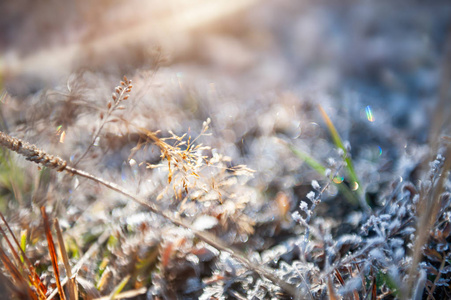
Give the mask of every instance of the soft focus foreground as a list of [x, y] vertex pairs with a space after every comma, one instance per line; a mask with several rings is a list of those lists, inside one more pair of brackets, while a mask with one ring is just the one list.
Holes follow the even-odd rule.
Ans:
[[[450, 299], [451, 262], [450, 155], [451, 5], [439, 0], [429, 5], [388, 2], [321, 1], [316, 4], [299, 1], [119, 1], [20, 1], [1, 2], [0, 45], [1, 131], [25, 142], [1, 134], [0, 174], [1, 248], [0, 294], [15, 299], [285, 299]], [[42, 165], [37, 167], [6, 147]], [[57, 155], [66, 161], [67, 167], [59, 161], [48, 155]]]

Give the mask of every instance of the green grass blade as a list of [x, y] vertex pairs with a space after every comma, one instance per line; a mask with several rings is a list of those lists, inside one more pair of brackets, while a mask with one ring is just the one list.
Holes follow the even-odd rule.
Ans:
[[333, 124], [331, 120], [321, 105], [318, 105], [321, 114], [328, 128], [333, 140], [336, 147], [342, 149], [344, 152], [345, 160], [351, 181], [357, 183], [357, 187], [356, 191], [361, 195], [362, 194], [362, 190], [360, 187], [360, 182], [353, 166], [352, 160], [348, 154], [343, 142], [338, 132]]
[[115, 288], [111, 294], [110, 293], [109, 299], [114, 300], [117, 295], [121, 292], [128, 282], [130, 278], [130, 275], [127, 275]]
[[306, 153], [296, 148], [292, 145], [287, 143], [287, 145], [294, 154], [306, 163], [319, 174], [322, 176], [326, 176], [325, 175], [326, 168], [320, 163]]
[[[23, 253], [25, 253], [27, 242], [27, 230], [23, 230], [21, 231], [20, 240], [20, 248], [22, 249]], [[24, 258], [21, 253], [20, 258], [22, 263], [24, 262]]]
[[[326, 170], [327, 168], [308, 154], [294, 147], [293, 145], [286, 143], [286, 144], [293, 153], [302, 160], [320, 175], [325, 177]], [[336, 183], [332, 181], [342, 194], [350, 203], [354, 204], [358, 204], [359, 202], [357, 198], [349, 188], [348, 186], [343, 183]]]

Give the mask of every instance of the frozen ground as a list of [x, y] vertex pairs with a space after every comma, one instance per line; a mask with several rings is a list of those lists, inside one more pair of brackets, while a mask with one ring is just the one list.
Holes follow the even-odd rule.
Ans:
[[[312, 299], [449, 298], [449, 233], [449, 137], [451, 58], [450, 45], [451, 7], [445, 0], [430, 4], [382, 1], [235, 1], [119, 1], [35, 2], [26, 0], [0, 3], [4, 15], [0, 20], [1, 130], [60, 156], [77, 167], [118, 184], [159, 207], [162, 211], [177, 214], [201, 230], [207, 230], [229, 245], [246, 253], [247, 259], [271, 269], [278, 278], [298, 288], [298, 297]], [[2, 156], [0, 208], [16, 235], [26, 236], [27, 257], [33, 262], [48, 292], [56, 287], [39, 208], [45, 206], [49, 215], [60, 220], [72, 267], [100, 237], [106, 239], [77, 274], [81, 297], [88, 299], [111, 295], [125, 277], [129, 279], [120, 292], [130, 291], [136, 299], [288, 299], [290, 293], [250, 269], [158, 216], [151, 214], [122, 196], [83, 179], [39, 168], [6, 151]], [[111, 95], [125, 74], [133, 82], [129, 97], [112, 110], [108, 103], [116, 104]], [[4, 270], [3, 289], [21, 299], [19, 291], [7, 287], [9, 281], [20, 287], [15, 277]], [[190, 136], [206, 148], [190, 151], [187, 145]], [[158, 141], [146, 139], [143, 129], [157, 133]]]

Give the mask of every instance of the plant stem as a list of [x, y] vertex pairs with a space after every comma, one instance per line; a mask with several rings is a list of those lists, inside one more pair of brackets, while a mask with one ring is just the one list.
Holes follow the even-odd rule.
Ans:
[[221, 251], [227, 252], [235, 259], [241, 263], [249, 269], [270, 280], [294, 297], [297, 293], [297, 288], [274, 275], [274, 271], [253, 263], [245, 257], [243, 253], [228, 246], [214, 236], [206, 232], [197, 230], [180, 218], [162, 211], [153, 203], [149, 203], [114, 183], [110, 182], [84, 171], [68, 166], [66, 161], [57, 156], [50, 155], [35, 146], [16, 138], [14, 138], [0, 131], [0, 144], [9, 149], [23, 155], [26, 159], [58, 171], [65, 171], [71, 174], [83, 177], [98, 183], [125, 196], [135, 202], [145, 207], [152, 212], [168, 220], [174, 224], [189, 230], [198, 238], [208, 244]]

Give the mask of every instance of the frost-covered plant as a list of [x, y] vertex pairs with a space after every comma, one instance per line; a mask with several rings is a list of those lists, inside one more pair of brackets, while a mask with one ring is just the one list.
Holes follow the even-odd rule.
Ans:
[[100, 136], [101, 133], [106, 124], [119, 121], [119, 119], [113, 117], [113, 113], [118, 110], [123, 110], [126, 108], [121, 104], [125, 101], [129, 99], [132, 88], [133, 88], [132, 82], [125, 75], [119, 86], [115, 87], [114, 91], [111, 96], [111, 100], [107, 102], [107, 107], [106, 112], [102, 111], [99, 113], [100, 123], [95, 131], [93, 135], [90, 143], [86, 149], [77, 159], [74, 163], [75, 168], [79, 162], [83, 160], [93, 147], [94, 145], [98, 145]]

